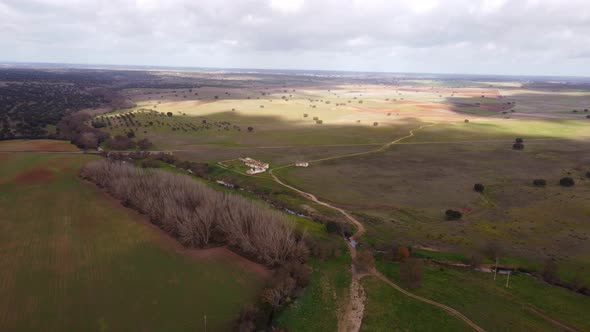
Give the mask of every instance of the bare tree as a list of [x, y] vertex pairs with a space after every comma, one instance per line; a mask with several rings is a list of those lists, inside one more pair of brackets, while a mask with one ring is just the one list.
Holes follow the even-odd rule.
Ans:
[[115, 197], [121, 200], [125, 205], [133, 208], [148, 216], [152, 222], [175, 237], [184, 245], [194, 247], [205, 247], [213, 243], [226, 245], [243, 254], [269, 266], [281, 265], [288, 261], [303, 261], [307, 255], [307, 249], [304, 244], [303, 235], [296, 234], [284, 215], [263, 205], [240, 196], [217, 191], [185, 175], [173, 174], [160, 170], [138, 168], [121, 162], [104, 160], [90, 163], [82, 169], [81, 176], [105, 188]]

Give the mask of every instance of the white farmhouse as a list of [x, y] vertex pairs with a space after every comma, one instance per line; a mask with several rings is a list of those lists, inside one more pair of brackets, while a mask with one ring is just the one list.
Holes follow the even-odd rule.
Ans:
[[239, 158], [239, 160], [243, 162], [246, 166], [250, 168], [251, 169], [247, 170], [247, 174], [252, 175], [264, 172], [268, 170], [269, 166], [269, 164], [247, 157], [248, 158]]

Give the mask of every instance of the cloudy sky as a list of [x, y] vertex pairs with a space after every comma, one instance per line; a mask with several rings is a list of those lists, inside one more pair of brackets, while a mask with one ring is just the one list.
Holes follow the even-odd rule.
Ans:
[[0, 0], [0, 61], [151, 65], [244, 68], [318, 69], [405, 72], [562, 75], [590, 75], [590, 0]]

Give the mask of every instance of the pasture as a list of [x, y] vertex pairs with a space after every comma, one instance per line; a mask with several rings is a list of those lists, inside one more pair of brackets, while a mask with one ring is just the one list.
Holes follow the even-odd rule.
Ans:
[[231, 323], [243, 307], [254, 301], [262, 288], [267, 272], [225, 250], [185, 250], [134, 212], [125, 208], [92, 185], [81, 181], [77, 176], [80, 168], [95, 157], [86, 155], [12, 154], [0, 154], [0, 266], [0, 330], [9, 331], [43, 330], [48, 331], [172, 331], [203, 330], [206, 318], [208, 331], [231, 331]]
[[403, 295], [386, 284], [373, 278], [369, 277], [364, 279], [362, 283], [367, 295], [367, 301], [361, 329], [361, 331], [470, 331], [472, 330], [466, 324], [443, 311]]
[[[273, 173], [291, 185], [347, 210], [360, 219], [367, 229], [362, 242], [375, 250], [388, 250], [394, 244], [429, 247], [469, 258], [491, 244], [500, 248], [503, 260], [538, 271], [544, 260], [553, 259], [559, 267], [558, 272], [563, 281], [590, 284], [590, 226], [585, 222], [590, 215], [590, 181], [585, 174], [590, 171], [590, 162], [586, 147], [590, 139], [590, 121], [585, 110], [590, 107], [590, 92], [558, 85], [538, 85], [520, 82], [413, 79], [377, 83], [366, 80], [291, 78], [285, 81], [253, 76], [246, 80], [226, 78], [215, 85], [180, 89], [128, 89], [123, 92], [137, 106], [104, 115], [112, 123], [104, 129], [112, 134], [126, 134], [132, 130], [137, 138], [147, 138], [155, 143], [155, 150], [171, 151], [181, 159], [213, 163], [249, 156], [270, 163], [271, 169], [303, 160], [312, 162], [309, 168], [288, 167], [278, 169]], [[372, 330], [393, 326], [399, 329], [429, 330], [432, 321], [449, 330], [462, 329], [462, 324], [418, 303], [412, 303], [372, 280], [364, 280], [368, 295], [364, 329]], [[453, 294], [444, 294], [457, 301], [450, 303], [490, 330], [531, 329], [547, 330], [549, 325], [542, 318], [516, 306], [524, 302], [538, 304], [528, 292], [516, 303], [506, 296], [495, 298], [491, 289], [494, 323], [481, 323], [482, 303], [487, 298], [475, 292], [467, 298], [474, 306], [473, 312]], [[319, 287], [331, 277], [318, 278], [316, 269], [330, 271], [329, 266], [315, 263], [313, 280], [305, 295], [278, 318], [279, 325], [300, 329], [310, 329], [310, 317], [326, 330], [331, 326], [311, 309], [326, 306], [321, 298], [329, 287]], [[296, 211], [313, 209], [330, 214], [279, 186], [266, 174], [249, 177], [215, 166], [212, 176], [216, 179], [228, 179], [244, 188], [258, 188], [258, 192]], [[475, 290], [483, 281], [468, 274], [455, 275], [437, 274], [434, 278], [448, 278], [452, 292], [465, 280], [471, 280]], [[464, 213], [460, 221], [445, 221], [446, 209], [455, 209]], [[577, 185], [567, 188], [558, 185], [559, 179], [566, 176], [574, 178]], [[585, 328], [566, 311], [557, 314], [579, 328]], [[412, 136], [385, 149], [378, 149], [420, 127]], [[419, 294], [445, 302], [441, 294], [420, 289]], [[520, 151], [512, 149], [515, 138], [524, 138], [525, 149]], [[567, 309], [576, 299], [557, 293]], [[546, 187], [534, 187], [532, 181], [539, 178], [547, 180]], [[433, 318], [424, 322], [413, 316], [416, 311]], [[485, 184], [482, 195], [473, 190], [474, 183]], [[523, 281], [523, 288], [532, 289], [533, 285]], [[541, 309], [549, 311], [554, 309], [538, 305]], [[495, 322], [506, 316], [505, 323]]]
[[[506, 287], [506, 275], [498, 275], [497, 279], [493, 280], [493, 274], [425, 264], [420, 288], [411, 290], [419, 295], [453, 307], [460, 311], [484, 329], [491, 331], [554, 331], [558, 327], [546, 319], [551, 319], [581, 331], [588, 330], [589, 326], [585, 314], [590, 308], [590, 298], [564, 289], [553, 287], [524, 274], [515, 274], [510, 277], [509, 287]], [[378, 269], [387, 277], [403, 286], [404, 284], [399, 275], [400, 264], [380, 259], [376, 262]], [[393, 306], [397, 304], [388, 303], [389, 298], [375, 294], [374, 298], [381, 306]], [[409, 313], [416, 316], [412, 320], [424, 320], [423, 311]], [[368, 302], [371, 303], [371, 295]]]
[[[436, 131], [437, 137], [431, 137], [423, 144], [410, 142], [393, 146], [385, 152], [323, 162], [305, 169], [291, 168], [279, 170], [279, 174], [289, 182], [352, 211], [365, 220], [368, 227], [367, 240], [377, 247], [387, 246], [393, 242], [434, 246], [440, 248], [474, 252], [491, 242], [498, 243], [506, 254], [525, 257], [537, 263], [552, 257], [565, 266], [589, 266], [590, 258], [585, 252], [589, 249], [590, 227], [585, 221], [589, 215], [590, 181], [584, 174], [590, 169], [584, 140], [525, 140], [525, 151], [514, 151], [510, 140], [438, 144], [446, 137], [455, 137], [454, 132]], [[457, 209], [464, 213], [462, 221], [446, 221], [444, 215], [445, 209]], [[577, 183], [575, 187], [565, 188], [558, 185], [559, 179], [571, 175]], [[546, 179], [548, 184], [545, 188], [534, 187], [531, 182], [537, 178]], [[483, 183], [487, 187], [482, 195], [473, 190], [474, 183]], [[417, 132], [415, 139], [429, 132], [436, 125]], [[466, 140], [478, 140], [478, 134], [473, 133]], [[323, 185], [324, 181], [337, 178], [330, 186]], [[572, 279], [574, 275], [566, 269], [562, 272]], [[583, 272], [586, 281], [590, 282], [590, 273]], [[488, 137], [487, 133], [480, 130], [481, 136]]]

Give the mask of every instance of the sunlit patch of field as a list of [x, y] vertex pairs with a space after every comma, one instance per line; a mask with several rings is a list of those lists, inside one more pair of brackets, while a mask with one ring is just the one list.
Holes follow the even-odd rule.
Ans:
[[483, 119], [471, 119], [468, 123], [461, 122], [449, 123], [442, 123], [422, 130], [419, 135], [409, 138], [404, 142], [443, 142], [469, 140], [474, 140], [513, 139], [517, 137], [535, 139], [546, 139], [544, 138], [579, 140], [585, 140], [590, 138], [590, 121], [560, 120], [556, 119], [548, 120], [526, 119], [497, 119], [493, 118]]
[[5, 331], [104, 331], [163, 330], [170, 331], [203, 330], [204, 324], [203, 317], [207, 314], [207, 329], [217, 331], [231, 330], [231, 323], [244, 306], [254, 301], [263, 284], [263, 279], [230, 261], [186, 255], [164, 241], [161, 232], [143, 221], [141, 217], [112, 200], [94, 186], [79, 180], [78, 173], [81, 166], [97, 157], [86, 155], [57, 155], [25, 154], [6, 154], [0, 165], [0, 295], [0, 330]]
[[[402, 91], [392, 87], [369, 85], [338, 85], [319, 89], [315, 87], [281, 88], [235, 88], [207, 87], [178, 90], [142, 91], [129, 95], [138, 105], [132, 109], [122, 110], [105, 116], [132, 112], [139, 117], [150, 117], [146, 110], [173, 115], [168, 119], [158, 119], [166, 124], [145, 128], [145, 121], [141, 121], [142, 127], [128, 128], [120, 124], [106, 128], [113, 134], [123, 134], [132, 129], [138, 136], [152, 139], [158, 147], [170, 147], [189, 144], [270, 145], [361, 144], [387, 142], [392, 136], [390, 130], [414, 122], [452, 122], [462, 121], [465, 115], [455, 113], [439, 91], [415, 90]], [[198, 124], [204, 120], [210, 122], [228, 122], [242, 129], [234, 131], [220, 130], [195, 131], [175, 130], [174, 123], [184, 122]], [[245, 131], [249, 127], [255, 128], [252, 133]]]

